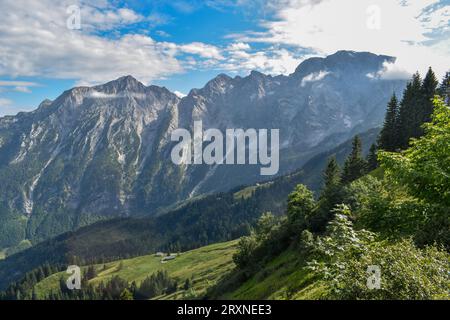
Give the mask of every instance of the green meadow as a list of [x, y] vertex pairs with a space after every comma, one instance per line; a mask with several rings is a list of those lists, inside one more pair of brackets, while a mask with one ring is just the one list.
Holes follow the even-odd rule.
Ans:
[[[222, 277], [230, 272], [235, 267], [232, 258], [237, 248], [237, 241], [229, 241], [231, 242], [220, 243], [181, 253], [173, 260], [162, 263], [161, 258], [154, 254], [95, 265], [97, 276], [89, 281], [91, 283], [95, 285], [108, 280], [114, 276], [119, 276], [131, 283], [134, 281], [138, 284], [150, 275], [160, 270], [167, 271], [170, 277], [176, 279], [180, 285], [188, 278], [191, 280], [192, 286], [188, 291], [180, 290], [172, 294], [157, 297], [157, 299], [169, 299], [192, 298], [198, 297], [205, 293], [206, 289], [219, 281]], [[48, 277], [39, 282], [35, 287], [35, 292], [38, 298], [44, 299], [50, 292], [58, 290], [60, 278], [66, 279], [69, 275], [64, 272], [59, 272]], [[81, 271], [85, 272], [88, 266], [84, 266]]]

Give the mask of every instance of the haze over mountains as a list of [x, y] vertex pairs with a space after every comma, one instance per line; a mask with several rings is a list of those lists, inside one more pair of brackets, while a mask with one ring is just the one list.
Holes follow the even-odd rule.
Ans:
[[194, 121], [202, 120], [204, 129], [249, 128], [280, 129], [280, 174], [298, 168], [314, 155], [334, 147], [357, 133], [381, 125], [384, 116], [386, 104], [393, 92], [399, 92], [404, 88], [405, 80], [386, 80], [372, 76], [382, 69], [385, 62], [393, 62], [395, 58], [367, 53], [341, 51], [326, 58], [314, 58], [306, 60], [289, 76], [268, 76], [255, 71], [246, 77], [217, 76], [201, 89], [194, 89], [182, 99], [167, 89], [155, 86], [145, 86], [129, 75], [96, 87], [79, 87], [66, 91], [54, 101], [46, 100], [33, 112], [0, 118], [0, 248], [15, 246], [23, 239], [39, 241], [99, 220], [119, 216], [157, 214], [160, 209], [197, 195], [227, 190], [236, 186], [255, 183], [263, 178], [259, 174], [259, 166], [242, 165], [238, 166], [177, 166], [170, 161], [170, 151], [174, 144], [170, 139], [171, 132], [178, 128], [192, 128]]

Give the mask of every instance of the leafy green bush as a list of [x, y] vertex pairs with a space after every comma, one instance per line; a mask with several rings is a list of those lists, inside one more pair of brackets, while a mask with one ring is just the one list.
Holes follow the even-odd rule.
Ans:
[[[360, 255], [356, 255], [351, 259], [342, 261], [339, 277], [332, 282], [332, 298], [343, 299], [405, 299], [409, 300], [424, 299], [450, 299], [449, 256], [446, 252], [435, 247], [428, 247], [422, 250], [417, 248], [411, 240], [405, 239], [393, 244], [377, 242], [366, 246], [366, 250]], [[370, 265], [379, 266], [381, 271], [381, 284], [380, 289], [369, 289], [367, 283], [369, 275], [367, 271]]]
[[312, 213], [316, 205], [313, 194], [306, 186], [299, 184], [292, 193], [288, 196], [287, 216], [290, 227], [294, 232], [300, 232], [308, 227], [310, 223], [311, 219]]
[[425, 135], [419, 139], [412, 140], [411, 147], [402, 153], [379, 152], [379, 159], [389, 181], [393, 185], [402, 185], [410, 195], [417, 199], [408, 210], [402, 210], [411, 213], [416, 211], [415, 220], [419, 219], [416, 238], [422, 244], [441, 243], [450, 249], [450, 145], [450, 108], [439, 98], [435, 98], [434, 103], [434, 111], [431, 122], [424, 125]]
[[[348, 217], [351, 213], [348, 207], [343, 205], [337, 207], [335, 218], [329, 225], [325, 236], [318, 236], [313, 246], [312, 255], [313, 260], [309, 264], [309, 268], [322, 276], [330, 288], [327, 298], [332, 299], [450, 299], [450, 284], [449, 271], [450, 255], [445, 251], [435, 247], [417, 248], [410, 239], [404, 239], [394, 243], [375, 240], [374, 234], [364, 230], [355, 231]], [[368, 270], [369, 266], [378, 266], [381, 271], [381, 284], [379, 289], [375, 289], [368, 286], [369, 276]]]
[[236, 265], [239, 269], [243, 269], [249, 265], [252, 261], [252, 257], [253, 253], [257, 246], [257, 244], [256, 239], [252, 236], [245, 236], [240, 239], [240, 240], [238, 244], [238, 248], [237, 252], [233, 255], [233, 260]]
[[251, 234], [249, 236], [245, 236], [240, 239], [237, 252], [234, 254], [233, 259], [238, 268], [243, 269], [253, 264], [257, 261], [259, 256], [265, 256], [270, 255], [270, 248], [266, 247], [271, 245], [276, 237], [279, 230], [281, 221], [269, 212], [265, 212], [258, 220], [255, 227], [251, 230]]

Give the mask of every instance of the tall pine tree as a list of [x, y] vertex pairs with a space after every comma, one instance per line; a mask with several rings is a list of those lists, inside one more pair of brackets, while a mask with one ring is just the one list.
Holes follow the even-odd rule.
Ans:
[[379, 166], [378, 162], [377, 155], [378, 148], [376, 144], [374, 144], [376, 143], [372, 144], [368, 155], [366, 160], [367, 162], [367, 169], [369, 172], [375, 170]]
[[320, 197], [322, 199], [329, 199], [334, 198], [338, 189], [340, 189], [340, 184], [341, 180], [340, 173], [340, 169], [335, 157], [334, 156], [329, 159], [326, 168], [323, 173], [324, 185]]
[[358, 135], [354, 138], [352, 146], [352, 150], [350, 154], [345, 162], [343, 171], [342, 176], [342, 183], [347, 184], [363, 176], [366, 172], [367, 165], [365, 161], [362, 156], [362, 145], [360, 137]]
[[[422, 87], [423, 101], [422, 110], [422, 114], [421, 125], [426, 122], [430, 122], [434, 107], [433, 102], [434, 97], [437, 93], [437, 89], [439, 84], [439, 82], [436, 77], [436, 76], [431, 67], [430, 67], [423, 81]], [[420, 136], [422, 136], [424, 132], [422, 127], [420, 131]]]
[[342, 203], [343, 197], [343, 191], [341, 183], [340, 169], [335, 157], [329, 158], [327, 165], [323, 173], [324, 184], [319, 199], [319, 204], [313, 215], [309, 218], [308, 228], [314, 232], [319, 232], [324, 230], [328, 222], [332, 219], [333, 215], [332, 209], [338, 204]]
[[399, 143], [398, 140], [398, 117], [399, 109], [397, 97], [394, 93], [388, 105], [383, 128], [380, 134], [378, 142], [379, 148], [388, 151], [395, 151], [397, 148]]
[[447, 72], [438, 90], [438, 94], [443, 98], [444, 102], [448, 105], [450, 104], [450, 72]]
[[410, 139], [420, 137], [423, 132], [421, 126], [423, 123], [423, 116], [424, 112], [422, 106], [423, 101], [422, 86], [422, 81], [419, 73], [418, 72], [413, 75], [412, 80], [407, 85], [403, 95], [403, 98], [400, 104], [399, 119], [399, 130], [398, 134], [399, 142], [399, 146], [402, 150], [408, 148]]

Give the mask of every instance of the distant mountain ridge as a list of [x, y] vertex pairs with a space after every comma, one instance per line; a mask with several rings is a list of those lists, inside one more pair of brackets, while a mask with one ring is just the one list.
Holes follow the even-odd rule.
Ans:
[[174, 144], [169, 137], [175, 128], [192, 128], [194, 121], [201, 120], [205, 129], [252, 128], [280, 128], [280, 174], [296, 169], [316, 154], [334, 147], [354, 134], [380, 125], [384, 116], [385, 106], [392, 93], [404, 89], [405, 81], [379, 79], [367, 76], [382, 70], [383, 63], [395, 61], [392, 57], [348, 51], [342, 51], [325, 58], [313, 58], [305, 61], [289, 76], [268, 76], [255, 71], [246, 77], [219, 75], [200, 89], [194, 89], [182, 99], [165, 88], [144, 85], [129, 75], [95, 87], [79, 87], [66, 91], [54, 101], [45, 100], [35, 111], [0, 118], [0, 248], [15, 246], [24, 238], [35, 242], [101, 220], [119, 216], [156, 214], [160, 209], [197, 195], [228, 190], [236, 186], [251, 184], [261, 180], [258, 166], [177, 166], [170, 161], [170, 151]]
[[[335, 148], [315, 156], [299, 170], [263, 183], [249, 186], [238, 187], [228, 192], [196, 197], [182, 202], [159, 216], [118, 218], [95, 223], [72, 232], [68, 232], [37, 244], [33, 247], [0, 260], [0, 291], [5, 289], [11, 282], [20, 279], [28, 271], [45, 264], [66, 266], [75, 263], [81, 265], [144, 255], [157, 251], [183, 251], [214, 243], [235, 239], [248, 233], [249, 229], [263, 213], [269, 211], [278, 216], [285, 214], [288, 196], [299, 182], [317, 191], [322, 185], [322, 173], [330, 156], [335, 156], [339, 164], [343, 164], [352, 148], [352, 140], [348, 140]], [[363, 143], [363, 152], [367, 155], [369, 147], [378, 137], [379, 129], [372, 129], [360, 135]]]

